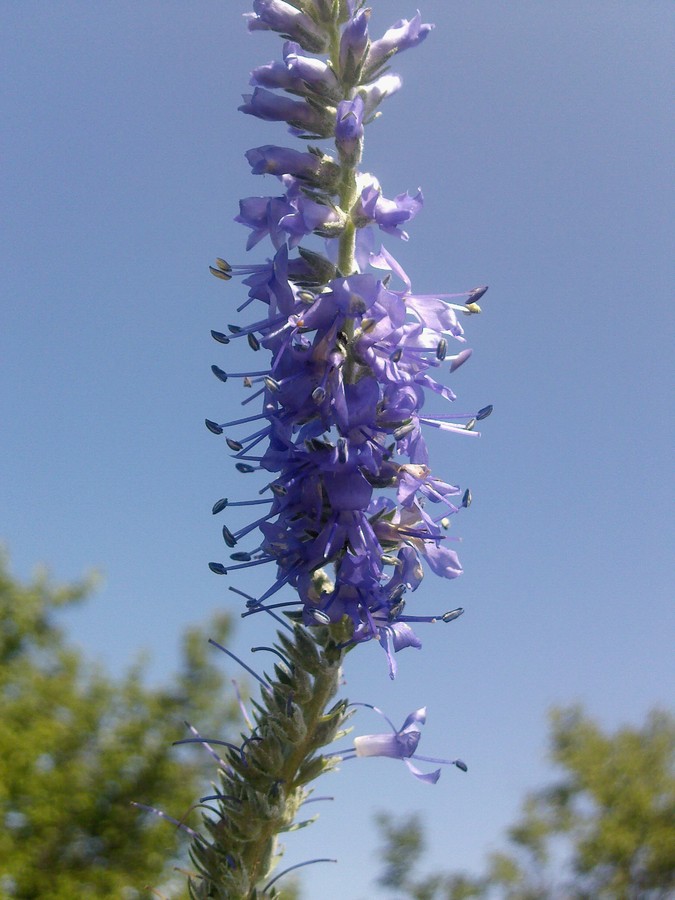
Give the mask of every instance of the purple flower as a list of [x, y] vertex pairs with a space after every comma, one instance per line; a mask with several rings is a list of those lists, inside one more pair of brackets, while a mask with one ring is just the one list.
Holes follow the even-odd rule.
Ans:
[[252, 229], [252, 233], [248, 238], [246, 249], [250, 250], [265, 237], [269, 235], [276, 250], [287, 240], [287, 234], [280, 225], [281, 220], [287, 215], [291, 208], [285, 197], [251, 197], [240, 200], [239, 205], [240, 213], [234, 220]]
[[326, 50], [328, 43], [328, 36], [325, 30], [319, 26], [307, 15], [294, 6], [282, 0], [253, 0], [254, 13], [244, 14], [248, 21], [248, 27], [250, 31], [261, 30], [272, 30], [278, 32], [296, 42], [306, 50], [312, 53], [321, 53]]
[[250, 84], [258, 87], [287, 90], [300, 95], [313, 95], [320, 98], [326, 98], [334, 102], [340, 99], [340, 86], [332, 69], [322, 60], [304, 54], [299, 44], [290, 41], [285, 43], [283, 53], [283, 61], [274, 61], [254, 69], [251, 75]]
[[400, 226], [414, 218], [422, 208], [423, 198], [421, 190], [412, 198], [407, 192], [399, 195], [392, 200], [384, 198], [378, 181], [373, 176], [365, 175], [361, 177], [362, 189], [353, 213], [355, 220], [364, 227], [371, 223], [375, 223], [385, 233], [408, 240], [407, 232], [400, 230]]
[[370, 74], [379, 68], [395, 54], [416, 46], [425, 39], [434, 26], [429, 24], [422, 24], [419, 11], [411, 20], [401, 19], [385, 32], [382, 38], [371, 43], [365, 61], [365, 67]]
[[303, 152], [273, 145], [265, 145], [245, 152], [253, 174], [291, 175], [295, 179], [323, 191], [333, 192], [339, 177], [339, 168], [329, 156], [311, 152]]
[[[436, 615], [405, 615], [403, 606], [428, 570], [449, 579], [463, 572], [447, 528], [448, 518], [468, 506], [471, 493], [432, 474], [425, 435], [431, 429], [477, 437], [475, 426], [492, 408], [456, 414], [425, 410], [427, 395], [454, 404], [455, 394], [443, 379], [469, 358], [470, 349], [448, 354], [451, 341], [465, 343], [460, 318], [477, 312], [485, 287], [454, 294], [415, 294], [408, 274], [384, 247], [375, 253], [374, 228], [400, 239], [423, 205], [422, 192], [385, 198], [376, 177], [358, 171], [364, 132], [381, 102], [402, 85], [399, 76], [381, 71], [392, 55], [422, 42], [431, 28], [419, 16], [396, 23], [379, 41], [368, 41], [369, 10], [326, 0], [256, 0], [248, 28], [278, 31], [287, 37], [282, 60], [255, 68], [242, 111], [265, 120], [283, 121], [304, 136], [335, 137], [336, 159], [311, 144], [302, 150], [264, 144], [246, 153], [253, 173], [277, 176], [281, 195], [242, 199], [237, 220], [250, 230], [247, 250], [269, 236], [275, 257], [257, 265], [231, 267], [221, 260], [212, 272], [225, 281], [242, 274], [249, 293], [239, 310], [258, 300], [264, 311], [212, 335], [222, 345], [244, 339], [263, 360], [244, 372], [230, 373], [225, 364], [212, 367], [220, 381], [241, 377], [253, 414], [218, 422], [207, 420], [209, 431], [223, 435], [240, 474], [259, 472], [268, 478], [258, 500], [228, 500], [218, 511], [235, 504], [264, 506], [264, 513], [239, 530], [226, 521], [222, 533], [234, 563], [212, 563], [213, 571], [221, 574], [251, 566], [271, 566], [269, 588], [249, 603], [246, 615], [275, 608], [270, 599], [288, 585], [296, 591], [301, 620], [308, 626], [351, 622], [351, 644], [377, 640], [385, 650], [390, 676], [395, 676], [397, 651], [422, 645], [411, 627], [416, 622], [453, 621], [458, 611]], [[324, 52], [328, 24], [334, 30], [330, 63], [311, 54]], [[309, 234], [327, 238], [325, 253], [304, 245]], [[398, 735], [414, 734], [409, 721]]]
[[323, 110], [309, 104], [303, 100], [295, 101], [279, 95], [260, 87], [255, 87], [253, 94], [243, 95], [244, 103], [239, 107], [240, 111], [267, 121], [285, 121], [297, 132], [323, 137], [329, 137], [334, 132], [335, 112], [334, 108]]
[[349, 20], [342, 32], [339, 55], [340, 67], [346, 85], [352, 85], [357, 83], [361, 72], [365, 52], [368, 46], [368, 24], [371, 13], [371, 9], [367, 8], [361, 10]]
[[377, 108], [383, 100], [395, 93], [402, 87], [402, 81], [399, 75], [388, 73], [380, 77], [374, 81], [360, 88], [359, 92], [364, 101], [364, 120], [368, 123], [374, 118]]
[[357, 165], [360, 155], [360, 146], [364, 133], [363, 120], [365, 108], [363, 98], [358, 94], [353, 100], [343, 100], [338, 104], [337, 111], [335, 134], [335, 142], [344, 163], [348, 165]]
[[[440, 777], [441, 769], [428, 773], [422, 772], [409, 761], [413, 759], [446, 765], [453, 765], [466, 772], [468, 767], [461, 759], [447, 760], [420, 756], [415, 753], [421, 737], [421, 732], [417, 726], [426, 722], [426, 706], [411, 713], [398, 730], [383, 712], [370, 704], [360, 704], [372, 709], [386, 719], [392, 729], [392, 733], [366, 735], [355, 737], [353, 755], [357, 757], [377, 756], [403, 760], [410, 771], [418, 780], [434, 785]], [[344, 755], [345, 759], [354, 757]]]

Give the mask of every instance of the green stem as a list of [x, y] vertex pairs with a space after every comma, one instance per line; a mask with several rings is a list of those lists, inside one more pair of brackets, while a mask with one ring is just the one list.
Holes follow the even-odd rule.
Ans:
[[[260, 883], [271, 875], [269, 867], [265, 865], [266, 860], [275, 856], [278, 834], [290, 826], [295, 818], [296, 807], [303, 800], [296, 794], [302, 791], [302, 786], [296, 784], [301, 765], [317, 750], [317, 742], [316, 733], [329, 701], [335, 696], [339, 682], [341, 662], [335, 662], [320, 673], [315, 679], [312, 699], [308, 705], [303, 706], [303, 716], [307, 729], [307, 737], [298, 743], [278, 774], [280, 789], [283, 795], [283, 800], [280, 805], [286, 812], [278, 818], [269, 820], [261, 830], [259, 839], [251, 844], [242, 856], [242, 863], [249, 873], [251, 884], [259, 888], [264, 885]], [[254, 889], [246, 899], [253, 894]]]
[[253, 734], [241, 754], [229, 750], [226, 760], [229, 771], [221, 773], [223, 801], [218, 801], [218, 819], [205, 819], [206, 839], [193, 842], [192, 855], [198, 874], [190, 880], [190, 896], [195, 899], [252, 900], [259, 897], [278, 859], [277, 847], [278, 835], [290, 829], [307, 794], [307, 786], [323, 773], [333, 768], [334, 760], [322, 756], [321, 751], [341, 733], [345, 720], [346, 700], [326, 710], [338, 690], [345, 643], [350, 631], [338, 624], [314, 634], [296, 627], [293, 640], [280, 634], [278, 649], [289, 661], [289, 670], [277, 668], [277, 677], [269, 683], [255, 707]]

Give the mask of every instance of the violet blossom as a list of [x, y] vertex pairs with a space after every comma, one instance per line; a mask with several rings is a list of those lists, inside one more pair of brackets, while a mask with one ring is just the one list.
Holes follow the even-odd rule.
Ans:
[[410, 761], [412, 759], [444, 765], [453, 765], [465, 772], [469, 769], [461, 759], [450, 760], [421, 756], [416, 753], [417, 747], [421, 738], [421, 732], [417, 726], [426, 723], [426, 707], [414, 711], [407, 716], [401, 728], [396, 729], [390, 719], [378, 708], [369, 704], [355, 704], [366, 706], [384, 717], [392, 729], [391, 733], [383, 733], [357, 736], [354, 740], [353, 750], [340, 754], [343, 759], [378, 756], [402, 760], [417, 779], [425, 783], [434, 784], [439, 780], [441, 769], [425, 774]]
[[[312, 145], [303, 150], [267, 145], [246, 152], [253, 174], [275, 174], [282, 190], [280, 195], [242, 199], [237, 220], [251, 230], [247, 249], [269, 237], [276, 253], [261, 266], [211, 269], [220, 278], [242, 273], [249, 288], [247, 304], [261, 300], [264, 312], [249, 324], [213, 334], [221, 344], [243, 339], [268, 353], [269, 365], [240, 375], [255, 390], [244, 402], [259, 398], [260, 414], [206, 424], [215, 434], [225, 433], [239, 472], [267, 472], [268, 509], [249, 526], [238, 531], [222, 530], [235, 564], [211, 563], [217, 574], [269, 563], [277, 569], [268, 589], [249, 606], [248, 613], [266, 610], [278, 591], [294, 589], [304, 626], [337, 624], [346, 616], [352, 627], [350, 645], [376, 638], [386, 650], [390, 675], [395, 676], [394, 651], [421, 643], [403, 617], [404, 597], [419, 587], [425, 567], [445, 578], [456, 578], [463, 570], [446, 530], [449, 518], [467, 506], [468, 491], [432, 476], [425, 435], [429, 428], [476, 437], [476, 425], [492, 407], [459, 416], [427, 414], [422, 410], [429, 392], [453, 403], [455, 395], [440, 373], [455, 371], [469, 356], [460, 319], [480, 311], [477, 301], [487, 288], [473, 288], [457, 294], [414, 294], [409, 276], [384, 246], [375, 252], [374, 227], [387, 235], [408, 239], [404, 228], [422, 208], [422, 191], [386, 199], [375, 176], [359, 171], [364, 129], [379, 102], [400, 86], [399, 76], [381, 70], [392, 55], [420, 44], [432, 29], [418, 16], [397, 23], [376, 41], [368, 36], [369, 11], [342, 2], [337, 56], [328, 63], [312, 54], [324, 52], [328, 6], [309, 0], [290, 2], [256, 0], [248, 28], [274, 30], [286, 35], [282, 61], [255, 68], [251, 81], [255, 87], [241, 111], [290, 124], [292, 132], [335, 138], [335, 155]], [[327, 238], [325, 256], [302, 245], [312, 235]], [[240, 547], [257, 530], [261, 538], [251, 547]], [[459, 342], [458, 353], [448, 355], [448, 342]], [[439, 622], [442, 614], [415, 619]]]

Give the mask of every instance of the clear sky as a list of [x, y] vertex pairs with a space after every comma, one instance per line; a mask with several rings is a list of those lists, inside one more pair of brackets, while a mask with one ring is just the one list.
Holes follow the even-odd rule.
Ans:
[[[495, 404], [480, 441], [430, 435], [435, 473], [471, 488], [475, 503], [454, 525], [466, 574], [454, 583], [428, 577], [413, 599], [419, 612], [466, 607], [462, 620], [421, 630], [424, 648], [399, 654], [399, 678], [390, 684], [380, 648], [364, 645], [348, 659], [346, 690], [350, 698], [379, 704], [396, 720], [426, 704], [429, 717], [419, 752], [466, 759], [470, 773], [448, 769], [433, 789], [417, 782], [394, 760], [353, 761], [321, 788], [335, 795], [315, 827], [286, 840], [288, 865], [311, 856], [339, 856], [340, 865], [307, 869], [308, 895], [355, 900], [371, 895], [378, 864], [373, 811], [424, 812], [431, 831], [429, 865], [475, 869], [516, 813], [522, 793], [551, 775], [544, 758], [547, 708], [579, 700], [608, 727], [641, 720], [648, 709], [673, 700], [673, 349], [671, 156], [668, 85], [674, 7], [664, 0], [418, 1], [424, 18], [438, 26], [423, 46], [397, 60], [405, 86], [368, 130], [364, 167], [378, 176], [388, 197], [421, 186], [426, 200], [407, 245], [388, 241], [419, 291], [461, 291], [488, 282], [483, 315], [466, 321], [472, 360], [453, 376], [459, 412]], [[251, 177], [243, 155], [248, 147], [286, 142], [284, 128], [236, 113], [251, 68], [280, 55], [277, 36], [245, 33], [242, 1], [4, 2], [2, 7], [2, 297], [0, 314], [1, 532], [21, 577], [43, 560], [62, 581], [97, 566], [105, 575], [104, 585], [87, 607], [67, 616], [68, 629], [88, 654], [120, 673], [143, 647], [152, 652], [151, 678], [162, 678], [174, 665], [181, 630], [224, 605], [236, 615], [241, 606], [205, 563], [224, 556], [219, 525], [209, 508], [222, 495], [246, 497], [252, 484], [235, 475], [223, 442], [204, 430], [203, 417], [224, 421], [239, 399], [237, 391], [214, 380], [208, 366], [247, 364], [249, 354], [214, 345], [208, 333], [234, 320], [242, 289], [209, 277], [207, 265], [217, 255], [243, 263], [246, 231], [232, 222], [239, 197], [275, 192], [274, 181]], [[401, 0], [373, 0], [375, 36], [416, 6]], [[237, 626], [235, 646], [242, 654], [271, 635], [270, 623], [247, 619]], [[230, 582], [254, 593], [266, 586], [266, 575]], [[362, 712], [356, 724], [361, 733], [381, 730], [374, 716]]]

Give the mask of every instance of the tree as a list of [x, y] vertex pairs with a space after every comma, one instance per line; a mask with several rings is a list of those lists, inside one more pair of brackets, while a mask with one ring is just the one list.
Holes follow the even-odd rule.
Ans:
[[166, 879], [185, 847], [184, 833], [172, 825], [131, 805], [135, 801], [163, 810], [179, 819], [188, 812], [199, 796], [209, 792], [208, 781], [214, 775], [213, 761], [200, 747], [172, 748], [172, 742], [187, 735], [183, 721], [190, 718], [205, 736], [220, 736], [238, 714], [237, 700], [225, 694], [222, 661], [207, 644], [207, 637], [224, 642], [231, 628], [228, 615], [215, 616], [204, 631], [192, 628], [184, 634], [181, 669], [169, 684], [155, 689], [145, 685], [142, 664], [134, 665], [119, 682], [112, 680], [68, 644], [56, 622], [57, 611], [83, 601], [92, 589], [89, 581], [58, 588], [42, 573], [25, 585], [10, 576], [6, 558], [0, 554], [0, 823], [0, 896], [8, 898], [66, 900], [76, 898], [137, 898], [154, 896], [147, 886], [164, 883], [161, 892], [184, 897], [184, 877], [167, 886]]
[[479, 877], [443, 872], [417, 878], [413, 870], [423, 848], [424, 836], [419, 818], [400, 824], [380, 815], [379, 823], [385, 842], [385, 869], [378, 882], [416, 900], [460, 900], [497, 897], [509, 900], [661, 900], [675, 896], [675, 717], [659, 710], [650, 713], [641, 728], [625, 727], [608, 734], [579, 707], [554, 709], [551, 714], [551, 759], [561, 770], [560, 780], [525, 797], [520, 819], [507, 831], [510, 850], [489, 855], [485, 874]]

